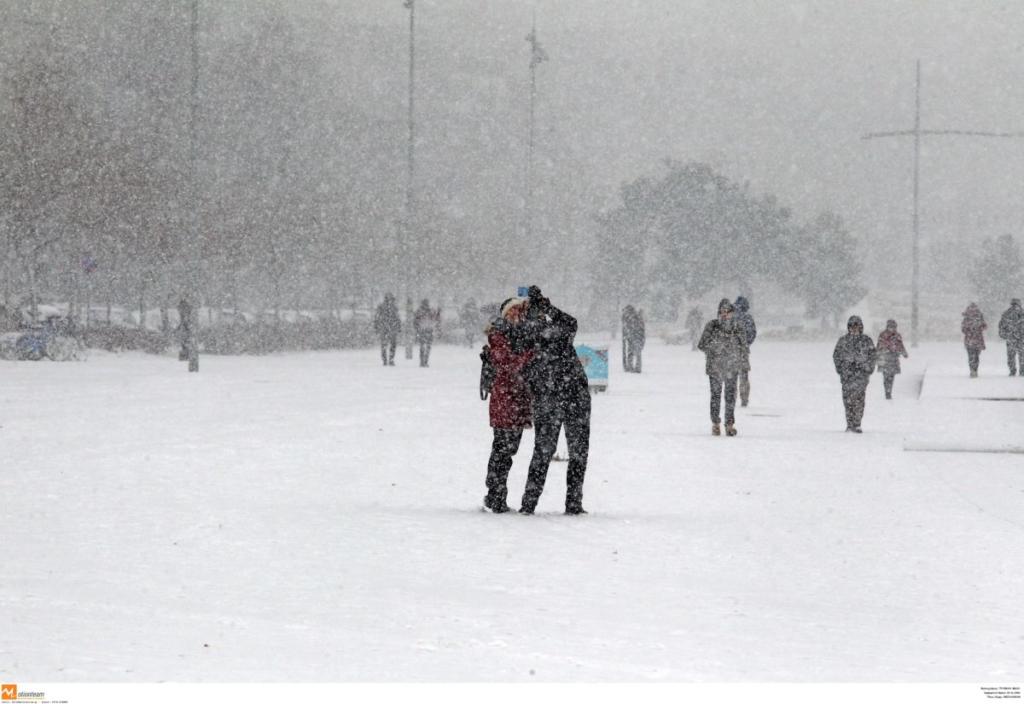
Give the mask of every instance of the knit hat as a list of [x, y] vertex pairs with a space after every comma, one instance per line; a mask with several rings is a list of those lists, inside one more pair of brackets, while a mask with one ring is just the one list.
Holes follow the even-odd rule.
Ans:
[[727, 298], [723, 298], [720, 302], [718, 306], [718, 311], [720, 314], [724, 312], [735, 312], [735, 306]]
[[896, 329], [897, 325], [897, 322], [893, 319], [889, 319], [886, 323], [886, 328]]
[[863, 324], [862, 320], [859, 316], [853, 315], [848, 319], [847, 328], [860, 327], [863, 331]]

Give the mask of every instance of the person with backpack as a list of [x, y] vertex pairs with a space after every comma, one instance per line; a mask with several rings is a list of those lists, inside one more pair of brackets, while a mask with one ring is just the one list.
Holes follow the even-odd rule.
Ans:
[[380, 340], [382, 362], [384, 366], [394, 366], [394, 360], [399, 332], [401, 331], [401, 323], [394, 295], [388, 292], [383, 301], [376, 309], [373, 323], [374, 329]]
[[971, 302], [962, 314], [961, 330], [964, 337], [964, 344], [967, 351], [971, 378], [977, 378], [980, 359], [980, 352], [985, 349], [984, 332], [988, 327], [981, 310], [976, 303]]
[[429, 367], [429, 360], [435, 331], [440, 327], [440, 309], [434, 310], [430, 309], [428, 299], [423, 299], [414, 316], [413, 324], [416, 340], [419, 345], [420, 367]]
[[897, 324], [895, 320], [889, 319], [886, 324], [886, 328], [879, 336], [876, 348], [878, 369], [883, 375], [885, 398], [891, 401], [895, 374], [901, 373], [900, 357], [909, 357], [901, 336], [897, 331]]
[[[484, 499], [484, 507], [495, 513], [504, 513], [510, 510], [507, 504], [507, 479], [524, 430], [532, 425], [531, 392], [523, 376], [523, 369], [536, 352], [528, 348], [521, 332], [529, 302], [517, 298], [509, 298], [501, 304], [501, 315], [485, 328], [488, 341], [482, 354], [484, 361], [481, 386], [481, 396], [489, 392], [489, 420], [494, 433], [485, 482], [487, 493]], [[486, 381], [490, 373], [494, 373], [488, 389]]]
[[865, 407], [866, 389], [876, 365], [877, 355], [875, 344], [870, 337], [864, 334], [863, 322], [859, 316], [854, 315], [848, 319], [847, 334], [839, 338], [833, 352], [833, 360], [836, 371], [840, 378], [848, 432], [861, 433], [861, 423]]
[[747, 350], [738, 375], [738, 389], [742, 408], [749, 405], [750, 391], [749, 373], [751, 369], [749, 348], [753, 344], [757, 334], [756, 325], [753, 316], [749, 313], [750, 305], [748, 299], [743, 296], [738, 296], [734, 304], [736, 312], [735, 317], [736, 325], [744, 332], [747, 343]]
[[1009, 308], [1002, 314], [999, 324], [999, 336], [1006, 341], [1007, 351], [1007, 358], [1010, 376], [1017, 375], [1019, 366], [1021, 376], [1024, 376], [1024, 312], [1019, 298], [1013, 298]]
[[536, 285], [528, 288], [529, 302], [527, 321], [524, 327], [527, 345], [536, 350], [535, 356], [526, 369], [525, 375], [533, 396], [533, 419], [535, 426], [535, 445], [520, 509], [521, 514], [533, 514], [541, 496], [551, 460], [555, 453], [560, 433], [564, 425], [569, 454], [566, 487], [565, 513], [569, 515], [587, 514], [582, 505], [583, 489], [589, 453], [591, 402], [588, 379], [573, 344], [578, 325], [575, 318], [554, 306]]

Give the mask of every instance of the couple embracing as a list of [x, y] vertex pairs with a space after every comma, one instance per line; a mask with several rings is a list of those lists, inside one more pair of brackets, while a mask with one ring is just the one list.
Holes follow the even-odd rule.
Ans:
[[570, 515], [584, 514], [582, 492], [588, 459], [591, 403], [587, 377], [572, 345], [577, 329], [577, 319], [552, 305], [536, 286], [530, 286], [528, 299], [510, 298], [502, 303], [499, 316], [486, 329], [492, 362], [496, 370], [489, 406], [490, 424], [494, 433], [486, 480], [485, 507], [496, 513], [507, 513], [507, 479], [525, 428], [535, 427], [535, 444], [519, 513], [530, 515], [534, 513], [544, 486], [550, 462], [556, 450], [560, 429], [565, 426], [569, 455], [565, 512]]

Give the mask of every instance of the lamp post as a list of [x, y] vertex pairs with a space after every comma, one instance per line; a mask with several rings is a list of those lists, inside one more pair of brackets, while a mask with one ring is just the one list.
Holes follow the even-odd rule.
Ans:
[[919, 242], [920, 238], [919, 227], [919, 183], [920, 161], [920, 142], [922, 136], [947, 136], [952, 135], [1008, 138], [1024, 136], [1024, 132], [1004, 133], [963, 130], [921, 130], [921, 121], [920, 97], [921, 89], [921, 65], [919, 59], [916, 63], [915, 103], [914, 129], [909, 130], [869, 133], [862, 136], [865, 140], [877, 138], [910, 136], [914, 137], [913, 200], [912, 220], [913, 224], [912, 249], [911, 307], [911, 346], [916, 348], [919, 338]]
[[536, 85], [536, 67], [544, 61], [548, 60], [548, 56], [537, 39], [535, 14], [531, 31], [525, 38], [531, 47], [530, 72], [529, 116], [528, 127], [528, 148], [526, 172], [525, 227], [525, 233], [528, 242], [532, 232], [533, 188], [533, 163], [535, 119]]
[[403, 289], [406, 312], [406, 320], [403, 329], [405, 348], [405, 358], [410, 361], [413, 357], [412, 314], [412, 297], [415, 281], [410, 281], [412, 266], [409, 255], [409, 247], [415, 220], [415, 197], [414, 188], [415, 164], [415, 0], [404, 0], [404, 7], [409, 10], [409, 60], [407, 169], [404, 222], [399, 229], [399, 239], [397, 257], [395, 268], [396, 280]]

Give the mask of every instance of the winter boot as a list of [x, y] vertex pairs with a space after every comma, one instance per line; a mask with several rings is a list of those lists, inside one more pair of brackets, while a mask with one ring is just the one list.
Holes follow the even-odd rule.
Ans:
[[567, 506], [565, 512], [566, 515], [580, 515], [589, 513], [580, 505], [573, 505], [571, 506]]
[[737, 431], [734, 425], [730, 423], [726, 425], [726, 436], [733, 437], [737, 435]]
[[524, 515], [534, 515], [534, 507], [532, 507], [527, 505], [523, 505], [518, 512]]
[[721, 434], [721, 428], [719, 423], [713, 423], [712, 428], [712, 435], [715, 436], [720, 436]]

